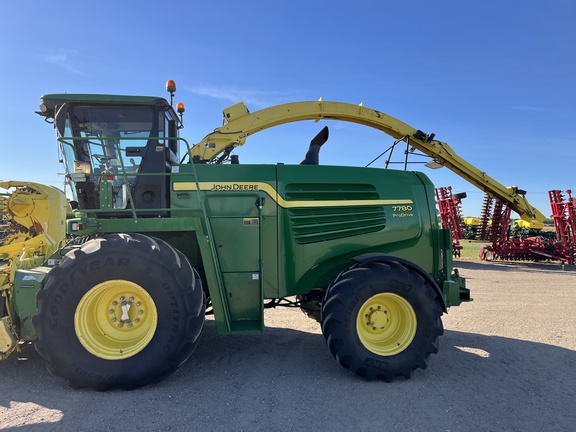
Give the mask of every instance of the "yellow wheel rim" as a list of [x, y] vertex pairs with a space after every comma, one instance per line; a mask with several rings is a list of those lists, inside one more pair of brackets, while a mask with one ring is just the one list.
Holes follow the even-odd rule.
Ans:
[[369, 298], [361, 307], [357, 317], [357, 334], [364, 347], [375, 354], [382, 356], [391, 356], [400, 353], [410, 345], [416, 333], [417, 323], [416, 315], [410, 303], [400, 296], [392, 293], [382, 293]]
[[75, 332], [80, 342], [89, 352], [98, 357], [109, 360], [117, 360], [127, 358], [136, 354], [146, 347], [154, 335], [157, 327], [158, 318], [156, 306], [152, 298], [143, 288], [136, 284], [125, 280], [111, 280], [96, 285], [84, 295], [77, 306], [74, 318]]

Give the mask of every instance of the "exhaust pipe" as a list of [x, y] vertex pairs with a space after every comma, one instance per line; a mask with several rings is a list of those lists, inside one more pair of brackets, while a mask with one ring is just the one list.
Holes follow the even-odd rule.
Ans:
[[304, 165], [319, 165], [319, 154], [321, 146], [328, 140], [329, 134], [329, 130], [327, 126], [326, 126], [311, 140], [309, 148], [304, 158], [300, 163]]

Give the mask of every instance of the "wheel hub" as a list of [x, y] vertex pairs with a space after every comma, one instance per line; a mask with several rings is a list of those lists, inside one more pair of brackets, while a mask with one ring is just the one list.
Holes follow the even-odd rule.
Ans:
[[118, 328], [122, 328], [125, 326], [131, 329], [134, 325], [138, 325], [141, 321], [140, 317], [145, 313], [141, 301], [137, 301], [133, 296], [125, 297], [127, 296], [120, 296], [119, 298], [112, 301], [109, 311], [110, 318], [110, 322], [115, 324]]
[[151, 296], [141, 286], [127, 280], [111, 280], [96, 285], [83, 296], [76, 309], [74, 320], [76, 334], [80, 342], [89, 352], [98, 357], [109, 360], [115, 360], [127, 358], [136, 354], [146, 347], [156, 332], [158, 317], [156, 306]]
[[365, 314], [366, 322], [367, 327], [372, 327], [372, 331], [380, 330], [384, 329], [386, 325], [389, 321], [387, 317], [389, 311], [385, 310], [382, 310], [382, 308], [379, 304], [376, 309], [370, 306], [370, 313]]
[[404, 298], [396, 294], [385, 292], [372, 296], [361, 305], [357, 316], [356, 327], [358, 338], [365, 348], [375, 354], [382, 356], [389, 356], [398, 354], [406, 349], [411, 343], [416, 333], [417, 325], [416, 315], [410, 303]]

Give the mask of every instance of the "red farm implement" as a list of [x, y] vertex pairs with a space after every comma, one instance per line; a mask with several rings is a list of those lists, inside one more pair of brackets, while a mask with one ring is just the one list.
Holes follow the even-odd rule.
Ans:
[[[492, 260], [496, 259], [518, 261], [522, 260], [533, 261], [559, 261], [570, 265], [574, 264], [574, 252], [575, 248], [574, 235], [576, 231], [576, 208], [571, 195], [571, 191], [567, 191], [568, 198], [566, 201], [561, 191], [555, 190], [549, 193], [556, 233], [556, 239], [551, 239], [540, 235], [529, 237], [521, 233], [511, 234], [511, 228], [510, 209], [501, 202], [485, 195], [478, 239], [489, 240], [493, 244], [481, 247], [479, 255], [482, 260]], [[494, 208], [490, 215], [492, 205]]]
[[466, 193], [452, 194], [452, 188], [450, 187], [440, 187], [435, 189], [439, 212], [443, 228], [446, 229], [451, 229], [452, 235], [452, 251], [454, 257], [460, 257], [461, 251], [463, 247], [460, 244], [460, 240], [463, 239], [462, 228], [461, 199], [466, 198]]
[[552, 212], [552, 217], [555, 225], [556, 237], [559, 241], [574, 248], [574, 237], [576, 233], [576, 206], [571, 195], [571, 190], [566, 190], [567, 199], [565, 199], [561, 190], [553, 190], [549, 191], [549, 195]]

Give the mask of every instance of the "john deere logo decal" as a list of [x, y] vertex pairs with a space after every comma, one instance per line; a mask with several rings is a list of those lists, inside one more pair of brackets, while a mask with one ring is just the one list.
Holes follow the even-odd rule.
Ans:
[[213, 183], [211, 191], [259, 191], [259, 184], [251, 184], [229, 183], [221, 184]]

